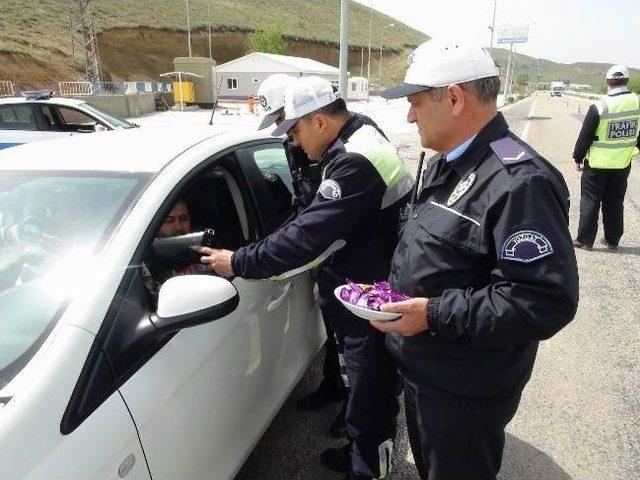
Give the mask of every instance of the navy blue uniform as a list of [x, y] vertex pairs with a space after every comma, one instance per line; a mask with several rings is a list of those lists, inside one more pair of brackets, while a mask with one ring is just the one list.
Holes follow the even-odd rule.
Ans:
[[[321, 168], [319, 164], [310, 162], [305, 152], [292, 142], [286, 140], [285, 145], [289, 152], [289, 166], [292, 173], [294, 193], [296, 197], [294, 201], [294, 212], [291, 220], [312, 203], [316, 195], [321, 182]], [[335, 337], [335, 333], [329, 323], [330, 312], [326, 312], [322, 301], [320, 306], [323, 314], [323, 320], [327, 336], [327, 340], [325, 344], [325, 355], [323, 363], [323, 382], [333, 390], [338, 391], [344, 390], [345, 386], [341, 376], [339, 361], [339, 348]], [[352, 119], [341, 131], [339, 137], [343, 142], [347, 142], [352, 133], [362, 126], [367, 125], [373, 126], [378, 132], [386, 138], [383, 132], [371, 118], [363, 114], [351, 113]]]
[[352, 443], [351, 468], [355, 478], [370, 478], [384, 476], [388, 468], [395, 432], [398, 407], [399, 378], [394, 364], [384, 345], [384, 335], [371, 327], [370, 323], [351, 314], [334, 297], [333, 290], [348, 278], [360, 283], [369, 283], [388, 277], [391, 258], [396, 245], [399, 209], [406, 203], [411, 185], [405, 169], [395, 150], [377, 128], [366, 124], [360, 116], [352, 115], [320, 161], [322, 180], [314, 199], [296, 218], [260, 242], [239, 249], [232, 255], [232, 266], [235, 274], [245, 278], [265, 278], [291, 274], [322, 261], [317, 276], [322, 312], [334, 331], [344, 355], [349, 391], [346, 418], [349, 438]]
[[551, 337], [574, 318], [578, 301], [578, 280], [577, 267], [568, 226], [569, 193], [561, 175], [555, 168], [509, 131], [500, 112], [477, 136], [464, 154], [449, 164], [442, 158], [434, 158], [426, 168], [418, 201], [408, 219], [393, 258], [390, 279], [393, 287], [410, 296], [429, 298], [427, 313], [429, 331], [410, 337], [391, 334], [387, 336], [387, 345], [398, 364], [404, 378], [408, 429], [414, 458], [422, 479], [493, 478], [500, 469], [504, 440], [504, 428], [516, 412], [521, 393], [531, 374], [539, 341]]

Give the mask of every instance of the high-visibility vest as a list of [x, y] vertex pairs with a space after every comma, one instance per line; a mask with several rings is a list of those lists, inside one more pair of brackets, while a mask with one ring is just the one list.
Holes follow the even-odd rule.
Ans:
[[629, 165], [632, 157], [638, 153], [636, 146], [638, 137], [638, 128], [640, 121], [640, 98], [634, 92], [620, 95], [603, 97], [601, 101], [596, 105], [600, 115], [599, 123], [596, 129], [597, 140], [593, 141], [589, 150], [588, 157], [590, 167], [600, 169], [623, 169]]

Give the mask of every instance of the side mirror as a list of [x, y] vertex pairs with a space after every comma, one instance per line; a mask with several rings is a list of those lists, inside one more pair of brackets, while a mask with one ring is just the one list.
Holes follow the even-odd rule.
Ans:
[[169, 279], [161, 287], [159, 293], [157, 314], [151, 315], [150, 319], [158, 331], [169, 332], [193, 326], [200, 325], [223, 317], [234, 311], [237, 307], [239, 302], [239, 296], [235, 286], [225, 279], [208, 275], [184, 275]]

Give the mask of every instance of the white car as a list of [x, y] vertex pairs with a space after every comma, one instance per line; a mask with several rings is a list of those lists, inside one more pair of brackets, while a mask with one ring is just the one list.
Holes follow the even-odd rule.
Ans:
[[174, 129], [142, 131], [123, 130], [20, 146], [0, 152], [0, 480], [87, 480], [91, 479], [166, 480], [232, 479], [326, 339], [308, 272], [283, 280], [225, 280], [208, 274], [176, 276], [162, 284], [157, 300], [144, 274], [158, 229], [178, 198], [188, 201], [194, 232], [213, 227], [221, 246], [232, 249], [260, 239], [278, 227], [291, 211], [291, 184], [285, 150], [280, 140], [252, 133], [223, 135]]
[[119, 129], [134, 128], [138, 126], [93, 106], [82, 100], [62, 97], [51, 97], [48, 93], [31, 92], [22, 97], [12, 97], [0, 99], [0, 149], [7, 148], [26, 143], [63, 137], [84, 133], [89, 133]]

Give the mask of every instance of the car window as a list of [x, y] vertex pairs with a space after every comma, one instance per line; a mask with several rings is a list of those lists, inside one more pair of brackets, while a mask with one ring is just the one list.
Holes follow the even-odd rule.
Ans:
[[104, 119], [110, 123], [117, 128], [133, 128], [138, 127], [138, 125], [130, 122], [114, 114], [106, 112], [104, 110], [89, 104], [85, 103], [82, 108], [93, 114], [98, 118]]
[[69, 107], [59, 106], [58, 111], [62, 120], [66, 125], [83, 126], [92, 126], [98, 123], [96, 119], [78, 110]]
[[216, 166], [196, 176], [170, 203], [163, 206], [162, 216], [151, 241], [147, 246], [143, 258], [141, 270], [145, 285], [149, 291], [152, 299], [156, 299], [159, 288], [167, 279], [177, 275], [200, 273], [210, 273], [196, 261], [199, 256], [191, 257], [186, 250], [162, 249], [164, 239], [210, 230], [214, 231], [214, 243], [216, 247], [234, 250], [249, 242], [249, 218], [245, 209], [243, 196], [235, 179], [227, 169]]
[[[292, 183], [293, 183], [286, 152], [283, 145], [279, 142], [249, 147], [238, 150], [237, 154], [243, 159], [244, 168], [249, 170], [248, 173], [251, 179], [252, 185], [258, 197], [258, 202], [263, 207], [261, 213], [270, 217], [266, 219], [269, 232], [286, 221], [292, 215], [294, 195]], [[258, 170], [259, 175], [251, 175], [251, 168]]]
[[34, 131], [38, 129], [33, 109], [31, 105], [23, 104], [11, 104], [7, 105], [0, 105], [0, 128], [10, 130], [27, 130]]
[[49, 173], [4, 172], [0, 173], [0, 319], [0, 388], [10, 380], [26, 363], [55, 324], [69, 296], [77, 292], [86, 276], [96, 273], [90, 266], [145, 182], [142, 176], [130, 174], [116, 175], [95, 175], [79, 172]]

